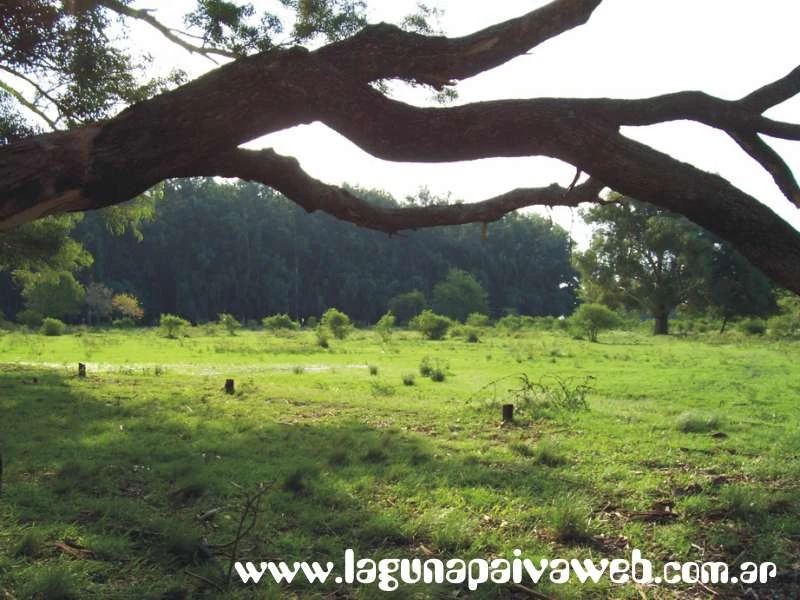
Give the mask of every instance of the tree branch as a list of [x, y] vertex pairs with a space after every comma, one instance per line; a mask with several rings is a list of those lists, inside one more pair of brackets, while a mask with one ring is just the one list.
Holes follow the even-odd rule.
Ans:
[[556, 0], [525, 15], [460, 38], [432, 37], [404, 31], [395, 26], [384, 24], [369, 26], [351, 38], [324, 47], [316, 51], [320, 58], [346, 72], [359, 81], [366, 82], [382, 79], [397, 78], [428, 84], [438, 89], [457, 80], [467, 78], [500, 65], [528, 51], [546, 40], [585, 23], [603, 0]]
[[797, 206], [800, 207], [800, 188], [790, 168], [785, 162], [780, 155], [755, 133], [734, 131], [728, 133], [739, 145], [746, 152], [764, 168], [772, 177], [785, 196]]
[[211, 55], [216, 55], [234, 59], [241, 58], [236, 53], [221, 49], [196, 46], [187, 42], [180, 37], [171, 29], [164, 25], [150, 14], [148, 10], [144, 9], [134, 9], [118, 0], [99, 0], [98, 4], [112, 11], [125, 16], [142, 21], [154, 28], [168, 40], [183, 48], [191, 53], [196, 53], [206, 57], [213, 62], [218, 63]]
[[48, 116], [35, 104], [27, 99], [24, 95], [11, 86], [1, 81], [0, 82], [0, 88], [15, 98], [19, 103], [42, 119], [51, 129], [55, 130], [57, 126], [56, 122]]
[[516, 189], [496, 197], [476, 203], [420, 207], [382, 207], [364, 201], [345, 189], [319, 181], [306, 173], [295, 158], [281, 156], [270, 149], [258, 150], [237, 149], [215, 157], [210, 163], [191, 166], [180, 176], [219, 176], [260, 182], [277, 190], [309, 212], [320, 210], [340, 219], [364, 227], [392, 234], [402, 230], [480, 222], [492, 222], [517, 209], [533, 205], [574, 206], [584, 202], [600, 202], [599, 194], [604, 186], [598, 181], [590, 179], [580, 185], [565, 189], [555, 184], [544, 188]]
[[[268, 183], [309, 210], [322, 210], [358, 224], [390, 232], [412, 227], [496, 219], [505, 211], [536, 203], [573, 205], [586, 195], [596, 201], [598, 181], [617, 191], [682, 214], [730, 242], [762, 270], [783, 285], [800, 293], [800, 234], [767, 207], [724, 180], [620, 135], [621, 125], [644, 125], [676, 119], [692, 119], [746, 139], [751, 155], [773, 174], [785, 193], [794, 191], [783, 162], [752, 141], [759, 134], [794, 136], [799, 126], [765, 119], [760, 111], [797, 91], [797, 70], [738, 101], [725, 101], [696, 91], [640, 100], [560, 99], [505, 100], [445, 108], [419, 108], [389, 99], [368, 85], [375, 78], [400, 77], [436, 84], [471, 75], [501, 63], [540, 42], [585, 21], [601, 0], [557, 0], [535, 12], [461, 39], [428, 38], [381, 26], [314, 52], [299, 49], [271, 51], [233, 61], [177, 89], [130, 107], [113, 119], [65, 133], [35, 137], [0, 148], [0, 230], [54, 212], [97, 208], [128, 200], [166, 178], [191, 175], [237, 176]], [[567, 192], [559, 187], [514, 192], [474, 205], [421, 209], [381, 209], [367, 205], [340, 189], [318, 182], [302, 172], [296, 162], [269, 152], [237, 150], [238, 146], [261, 135], [320, 120], [375, 156], [394, 161], [439, 162], [495, 157], [544, 155], [557, 158], [588, 174], [591, 180]]]
[[768, 109], [781, 103], [791, 98], [800, 93], [800, 65], [781, 79], [766, 85], [743, 97], [738, 103], [755, 113], [763, 113]]

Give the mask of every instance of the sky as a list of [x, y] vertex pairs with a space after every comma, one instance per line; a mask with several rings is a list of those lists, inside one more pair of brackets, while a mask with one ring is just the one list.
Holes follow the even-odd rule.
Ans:
[[[587, 24], [570, 31], [497, 68], [458, 84], [459, 103], [508, 98], [559, 97], [601, 97], [634, 98], [686, 90], [701, 90], [724, 99], [736, 99], [792, 70], [800, 61], [800, 36], [796, 35], [800, 14], [799, 0], [604, 0]], [[502, 158], [443, 164], [394, 163], [376, 159], [320, 123], [293, 128], [254, 140], [247, 147], [271, 147], [280, 153], [296, 157], [307, 172], [324, 182], [382, 189], [401, 199], [427, 187], [435, 195], [468, 202], [485, 199], [518, 187], [535, 187], [557, 183], [567, 186], [574, 175], [574, 168], [549, 158]], [[723, 133], [695, 123], [677, 122], [648, 127], [624, 129], [627, 135], [707, 171], [720, 174], [741, 189], [763, 201], [800, 230], [800, 211], [785, 200], [768, 174]], [[547, 3], [543, 0], [431, 0], [427, 4], [443, 9], [439, 25], [447, 36], [462, 35], [522, 14]], [[182, 65], [196, 74], [215, 65], [162, 42], [155, 33], [138, 26], [133, 36], [155, 56], [160, 68]], [[415, 0], [369, 0], [369, 21], [397, 22], [416, 9]], [[568, 208], [543, 210], [585, 245], [589, 231]], [[768, 139], [800, 179], [800, 143]], [[179, 27], [178, 15], [190, 9], [191, 1], [173, 0], [152, 13], [168, 24]], [[768, 116], [800, 123], [800, 97], [769, 110]], [[431, 104], [430, 91], [402, 89], [394, 90], [395, 98], [418, 105]], [[136, 7], [151, 8], [159, 4], [137, 0]], [[257, 8], [275, 3], [253, 0]]]

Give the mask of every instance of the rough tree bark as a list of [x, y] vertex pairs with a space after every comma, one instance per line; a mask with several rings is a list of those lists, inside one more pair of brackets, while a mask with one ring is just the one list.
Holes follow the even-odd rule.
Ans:
[[[497, 66], [548, 39], [586, 22], [602, 0], [556, 0], [534, 12], [461, 38], [426, 37], [383, 24], [367, 27], [355, 36], [310, 52], [300, 48], [273, 51], [235, 60], [175, 90], [130, 107], [112, 119], [70, 131], [37, 136], [0, 148], [0, 230], [50, 214], [99, 208], [128, 200], [167, 178], [190, 176], [240, 177], [270, 185], [309, 211], [320, 210], [359, 225], [392, 233], [403, 229], [470, 222], [490, 222], [519, 207], [537, 204], [574, 206], [581, 202], [601, 202], [600, 191], [606, 187], [684, 215], [728, 241], [778, 283], [800, 294], [800, 234], [769, 208], [720, 177], [702, 171], [622, 135], [621, 127], [689, 119], [724, 131], [769, 172], [786, 197], [800, 207], [800, 189], [789, 167], [761, 136], [800, 141], [800, 125], [764, 118], [764, 111], [800, 93], [800, 68], [734, 102], [695, 92], [684, 92], [638, 100], [588, 99], [540, 99], [485, 102], [447, 108], [418, 108], [387, 98], [369, 84], [382, 79], [401, 78], [439, 87]], [[269, 150], [249, 151], [238, 146], [267, 133], [314, 121], [323, 122], [375, 156], [394, 161], [440, 162], [495, 157], [542, 155], [562, 159], [590, 178], [580, 185], [515, 190], [484, 202], [441, 207], [385, 209], [366, 204], [342, 189], [313, 179], [301, 170], [297, 161]]]

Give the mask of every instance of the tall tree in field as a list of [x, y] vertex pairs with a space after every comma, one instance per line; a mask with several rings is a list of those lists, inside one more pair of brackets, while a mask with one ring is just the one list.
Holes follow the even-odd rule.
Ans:
[[647, 312], [654, 318], [654, 334], [667, 334], [669, 314], [703, 286], [703, 255], [711, 249], [710, 241], [703, 231], [686, 219], [632, 199], [616, 197], [614, 202], [588, 209], [584, 214], [585, 221], [596, 226], [590, 248], [584, 253], [576, 255], [576, 264], [586, 285], [585, 292], [588, 300], [617, 304]]
[[[623, 128], [687, 119], [725, 132], [769, 173], [789, 201], [800, 206], [800, 189], [790, 169], [762, 136], [800, 141], [800, 125], [769, 118], [763, 113], [800, 92], [800, 67], [734, 101], [690, 91], [640, 99], [572, 98], [511, 99], [442, 108], [417, 107], [388, 98], [382, 83], [393, 78], [445, 90], [452, 84], [498, 66], [563, 33], [587, 22], [603, 0], [555, 0], [529, 13], [460, 38], [424, 35], [386, 24], [367, 25], [361, 0], [282, 1], [283, 6], [296, 10], [292, 26], [284, 28], [275, 14], [257, 14], [252, 5], [218, 0], [202, 0], [187, 19], [190, 37], [164, 26], [153, 11], [134, 8], [127, 0], [74, 1], [35, 0], [0, 3], [0, 68], [4, 102], [15, 111], [32, 110], [53, 132], [28, 137], [0, 147], [0, 227], [7, 229], [49, 214], [91, 209], [124, 202], [168, 178], [192, 176], [239, 177], [272, 186], [309, 211], [321, 210], [353, 223], [390, 233], [405, 229], [469, 222], [490, 222], [519, 207], [537, 204], [574, 206], [581, 202], [599, 202], [599, 192], [606, 187], [683, 215], [735, 245], [745, 257], [785, 287], [800, 293], [800, 234], [765, 205], [728, 182], [626, 137]], [[397, 208], [370, 205], [345, 189], [312, 179], [293, 159], [268, 150], [247, 150], [240, 145], [263, 135], [313, 121], [323, 122], [378, 158], [396, 161], [442, 162], [506, 156], [549, 156], [570, 164], [590, 178], [577, 185], [515, 190], [478, 204]], [[183, 48], [230, 62], [190, 82], [181, 72], [149, 82], [137, 78], [136, 62], [114, 44], [111, 22], [141, 20]]]
[[587, 222], [595, 225], [596, 229], [589, 249], [575, 256], [576, 265], [581, 273], [582, 294], [585, 300], [644, 311], [655, 317], [654, 334], [668, 334], [668, 315], [681, 304], [688, 303], [693, 309], [710, 310], [723, 317], [723, 325], [734, 316], [766, 316], [776, 309], [774, 293], [768, 279], [729, 245], [680, 216], [628, 198], [612, 197], [613, 202], [587, 210], [584, 215]]

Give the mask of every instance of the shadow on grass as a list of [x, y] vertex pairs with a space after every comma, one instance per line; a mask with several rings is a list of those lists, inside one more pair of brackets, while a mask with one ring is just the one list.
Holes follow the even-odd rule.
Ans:
[[[257, 524], [240, 543], [237, 557], [243, 560], [330, 561], [340, 564], [346, 547], [363, 557], [488, 556], [518, 545], [529, 551], [542, 515], [529, 508], [547, 505], [555, 496], [588, 498], [595, 494], [593, 483], [578, 476], [566, 464], [502, 459], [490, 453], [467, 452], [441, 439], [395, 425], [370, 426], [354, 412], [330, 410], [329, 405], [259, 395], [257, 388], [247, 397], [226, 396], [203, 379], [149, 378], [111, 375], [81, 380], [55, 372], [7, 368], [0, 373], [0, 443], [5, 467], [0, 525], [4, 536], [0, 554], [0, 579], [16, 597], [69, 598], [106, 598], [283, 597], [287, 590], [274, 585], [244, 586], [236, 581], [227, 593], [215, 587], [224, 582], [245, 496], [262, 484], [268, 485]], [[290, 589], [300, 597], [388, 597], [374, 590], [295, 583]], [[493, 585], [484, 589], [484, 597], [514, 597], [515, 591]], [[541, 538], [537, 550], [546, 550], [552, 540]], [[430, 589], [428, 597], [438, 597], [448, 589]]]

